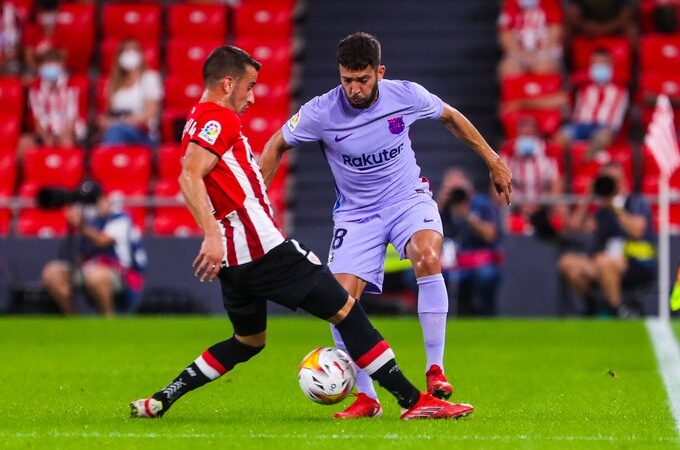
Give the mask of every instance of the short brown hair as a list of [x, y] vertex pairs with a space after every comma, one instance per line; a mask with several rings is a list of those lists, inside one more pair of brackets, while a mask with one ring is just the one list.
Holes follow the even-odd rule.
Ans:
[[254, 67], [258, 72], [262, 65], [246, 52], [234, 46], [227, 45], [215, 49], [207, 58], [202, 69], [202, 75], [205, 86], [211, 86], [218, 82], [225, 77], [230, 76], [237, 78], [243, 75], [248, 65]]

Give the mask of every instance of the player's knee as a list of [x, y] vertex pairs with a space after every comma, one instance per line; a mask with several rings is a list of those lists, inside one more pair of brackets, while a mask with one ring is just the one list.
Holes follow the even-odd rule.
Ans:
[[58, 281], [62, 276], [64, 269], [59, 261], [51, 261], [44, 266], [41, 276], [42, 283], [45, 285], [52, 285], [58, 282]]
[[347, 317], [357, 301], [352, 297], [348, 296], [347, 300], [340, 310], [328, 319], [329, 322], [335, 325], [337, 325], [341, 322]]
[[440, 253], [435, 250], [430, 248], [419, 252], [415, 255], [414, 262], [414, 269], [418, 273], [426, 273], [430, 274], [441, 273]]
[[260, 352], [265, 347], [266, 341], [266, 331], [265, 331], [252, 335], [246, 336], [234, 335], [235, 338], [240, 344], [257, 349], [256, 354]]

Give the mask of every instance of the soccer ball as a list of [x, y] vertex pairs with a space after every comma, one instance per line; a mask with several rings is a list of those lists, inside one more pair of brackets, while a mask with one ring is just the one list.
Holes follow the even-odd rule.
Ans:
[[347, 397], [354, 387], [356, 380], [356, 370], [353, 362], [349, 356], [341, 350], [333, 347], [321, 347], [312, 351], [304, 357], [299, 367], [298, 380], [303, 393], [314, 402], [327, 405], [338, 403]]

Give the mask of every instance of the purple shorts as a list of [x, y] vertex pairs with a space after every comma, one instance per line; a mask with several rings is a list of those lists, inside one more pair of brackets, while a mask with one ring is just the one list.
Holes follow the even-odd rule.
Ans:
[[421, 230], [433, 230], [443, 235], [441, 220], [437, 206], [431, 196], [419, 195], [418, 197], [392, 206], [386, 207], [371, 216], [362, 219], [349, 221], [335, 220], [328, 261], [328, 266], [333, 274], [346, 273], [354, 275], [367, 282], [365, 293], [378, 294], [382, 292], [386, 247], [390, 242], [397, 249], [402, 259], [406, 259], [406, 245], [414, 234]]

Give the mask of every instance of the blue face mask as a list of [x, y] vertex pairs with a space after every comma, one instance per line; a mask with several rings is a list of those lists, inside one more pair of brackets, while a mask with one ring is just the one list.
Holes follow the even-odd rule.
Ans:
[[536, 138], [531, 136], [521, 136], [517, 138], [515, 145], [515, 149], [518, 155], [525, 157], [533, 156], [537, 153], [538, 149], [538, 142]]
[[599, 84], [605, 84], [611, 81], [613, 75], [613, 71], [612, 67], [608, 64], [604, 63], [595, 63], [590, 66], [589, 75], [592, 80]]
[[539, 0], [519, 0], [519, 6], [523, 9], [528, 9], [535, 8], [539, 5]]
[[49, 82], [53, 82], [57, 81], [62, 74], [63, 70], [60, 64], [51, 64], [47, 63], [40, 67], [39, 71], [40, 77], [44, 80]]

